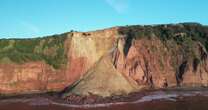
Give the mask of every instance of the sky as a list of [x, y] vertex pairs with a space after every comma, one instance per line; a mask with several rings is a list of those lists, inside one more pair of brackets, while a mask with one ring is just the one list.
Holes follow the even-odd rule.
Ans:
[[116, 26], [134, 25], [157, 24], [177, 23], [184, 22], [197, 22], [206, 25], [208, 24], [208, 0], [0, 0], [0, 38], [18, 38], [39, 37], [43, 36], [63, 33], [71, 30], [80, 31], [89, 31], [101, 29]]

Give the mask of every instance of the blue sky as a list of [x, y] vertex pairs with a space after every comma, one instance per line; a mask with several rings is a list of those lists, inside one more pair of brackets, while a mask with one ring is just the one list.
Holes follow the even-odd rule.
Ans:
[[138, 24], [154, 24], [167, 23], [190, 22], [197, 22], [208, 25], [208, 0], [0, 0], [0, 38], [11, 38], [36, 37], [48, 35], [57, 34], [65, 32], [72, 30], [83, 31], [87, 31], [100, 29], [115, 26], [127, 25]]

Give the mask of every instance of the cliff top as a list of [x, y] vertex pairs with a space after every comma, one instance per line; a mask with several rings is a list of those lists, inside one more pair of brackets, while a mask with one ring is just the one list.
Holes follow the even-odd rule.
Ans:
[[[69, 33], [64, 33], [64, 34], [42, 37], [43, 38], [14, 39], [0, 39], [0, 63], [3, 64], [20, 64], [31, 61], [43, 61], [50, 65], [51, 65], [55, 68], [59, 68], [62, 66], [66, 64], [66, 58], [67, 60], [66, 51], [64, 44], [65, 40], [66, 40]], [[204, 26], [198, 23], [181, 23], [177, 24], [172, 24], [150, 25], [140, 25], [124, 26], [109, 28], [107, 29], [88, 32], [70, 32], [75, 34], [78, 33], [80, 37], [81, 36], [91, 36], [92, 33], [95, 37], [110, 37], [109, 32], [112, 36], [115, 33], [122, 34], [120, 35], [125, 35], [131, 39], [132, 38], [136, 39], [143, 38], [150, 38], [155, 36], [159, 38], [163, 41], [165, 41], [171, 39], [175, 40], [178, 44], [180, 44], [185, 41], [189, 41], [186, 43], [192, 43], [188, 40], [193, 40], [201, 42], [201, 44], [205, 46], [207, 51], [208, 49], [208, 26]]]

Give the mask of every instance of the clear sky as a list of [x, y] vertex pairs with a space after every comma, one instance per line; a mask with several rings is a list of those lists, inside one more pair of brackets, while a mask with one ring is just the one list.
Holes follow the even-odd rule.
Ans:
[[65, 32], [72, 30], [81, 31], [87, 31], [100, 29], [115, 26], [127, 25], [138, 24], [154, 24], [167, 23], [190, 22], [197, 22], [208, 25], [208, 0], [0, 0], [0, 38], [11, 38], [35, 37], [48, 35], [57, 34]]

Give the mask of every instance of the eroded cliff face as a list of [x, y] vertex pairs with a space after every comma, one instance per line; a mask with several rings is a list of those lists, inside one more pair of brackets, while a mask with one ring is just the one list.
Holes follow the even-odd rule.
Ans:
[[[202, 86], [206, 87], [208, 83], [208, 62], [207, 58], [208, 38], [208, 28], [198, 24], [179, 24], [175, 25], [142, 26], [117, 27], [93, 32], [76, 32], [68, 33], [66, 38], [64, 41], [64, 52], [66, 55], [66, 63], [60, 63], [61, 67], [57, 69], [42, 60], [38, 61], [29, 61], [25, 63], [19, 64], [14, 63], [0, 64], [0, 93], [5, 94], [9, 94], [14, 93], [16, 94], [38, 92], [57, 91], [61, 91], [67, 88], [69, 88], [64, 95], [66, 96], [72, 93], [80, 95], [89, 95], [93, 94], [105, 97], [107, 96], [125, 94], [143, 89], [152, 88], [163, 88], [180, 86], [189, 87], [197, 87]], [[53, 52], [54, 48], [49, 50], [47, 53]]]
[[[117, 35], [116, 27], [111, 29], [84, 33], [78, 32], [68, 33], [67, 38], [64, 42], [64, 49], [67, 54], [67, 64], [57, 69], [43, 61], [29, 61], [25, 63], [18, 64], [13, 62], [4, 64], [4, 62], [0, 64], [0, 93], [5, 94], [20, 94], [40, 92], [57, 91], [61, 91], [72, 84], [78, 80], [99, 60], [102, 56], [110, 51], [114, 47]], [[45, 53], [50, 54], [50, 47], [49, 50]]]
[[126, 55], [123, 51], [125, 47], [123, 47], [125, 44], [125, 40], [121, 39], [118, 45], [119, 48], [115, 51], [114, 56], [114, 65], [119, 72], [122, 73], [136, 81], [138, 85], [155, 88], [161, 88], [181, 86], [207, 86], [208, 82], [207, 71], [207, 61], [206, 57], [207, 55], [206, 51], [199, 42], [194, 42], [197, 43], [192, 45], [195, 49], [194, 51], [198, 53], [197, 57], [192, 58], [188, 58], [188, 56], [182, 56], [185, 54], [180, 54], [180, 49], [184, 49], [184, 47], [177, 46], [170, 41], [167, 45], [175, 45], [173, 49], [166, 46], [157, 38], [148, 39], [144, 38], [144, 39], [137, 40], [133, 39], [131, 43], [132, 43], [127, 52]]
[[[199, 24], [185, 25], [161, 25], [159, 35], [157, 32], [159, 27], [145, 27], [147, 28], [139, 27], [131, 29], [124, 27], [119, 30], [124, 37], [120, 39], [118, 43], [118, 47], [114, 54], [114, 64], [118, 71], [130, 77], [137, 82], [138, 85], [140, 85], [152, 88], [161, 88], [181, 86], [194, 87], [200, 86], [206, 87], [208, 82], [207, 60], [207, 48], [206, 50], [207, 42], [207, 28], [202, 28]], [[145, 37], [138, 34], [134, 34], [137, 32], [142, 29], [144, 31], [140, 31], [145, 33], [147, 29], [152, 31]], [[197, 33], [203, 35], [201, 36], [196, 34]], [[204, 40], [198, 40], [202, 38]], [[161, 36], [165, 34], [168, 35]], [[194, 35], [193, 32], [196, 32]]]
[[111, 29], [92, 32], [80, 33], [76, 32], [69, 38], [70, 44], [68, 52], [68, 60], [67, 73], [66, 71], [68, 82], [69, 80], [70, 84], [74, 82], [84, 75], [91, 67], [95, 65], [95, 63], [99, 60], [114, 47], [117, 35], [116, 27]]
[[9, 64], [1, 64], [0, 67], [0, 92], [3, 94], [21, 94], [28, 93], [45, 92], [49, 90], [53, 90], [51, 91], [63, 89], [66, 85], [66, 80], [65, 75], [63, 70], [55, 70], [53, 69], [48, 65], [42, 62], [29, 62], [31, 63], [21, 64], [23, 65]]

